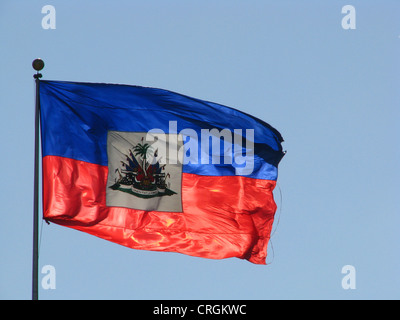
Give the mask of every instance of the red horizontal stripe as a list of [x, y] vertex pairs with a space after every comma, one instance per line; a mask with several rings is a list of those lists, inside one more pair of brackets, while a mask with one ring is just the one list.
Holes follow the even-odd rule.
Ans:
[[106, 206], [106, 187], [108, 167], [55, 156], [45, 156], [43, 160], [43, 198], [44, 218], [55, 223], [77, 229], [119, 244], [136, 249], [178, 252], [194, 256], [217, 259], [232, 257], [242, 258], [258, 264], [265, 264], [268, 243], [276, 207], [272, 192], [275, 186], [275, 181], [254, 179], [241, 176], [202, 176], [186, 173], [182, 173], [182, 200], [183, 212], [168, 212], [146, 211]]

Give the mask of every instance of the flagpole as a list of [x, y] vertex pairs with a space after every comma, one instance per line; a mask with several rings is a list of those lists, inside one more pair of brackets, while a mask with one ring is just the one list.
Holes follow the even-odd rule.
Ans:
[[35, 134], [34, 169], [34, 192], [33, 215], [33, 246], [32, 269], [32, 300], [38, 300], [38, 261], [39, 257], [38, 246], [38, 235], [39, 203], [39, 135], [39, 128], [40, 106], [39, 88], [40, 84], [40, 79], [42, 76], [42, 74], [38, 72], [44, 68], [44, 61], [40, 59], [36, 59], [31, 63], [36, 72], [33, 76], [35, 80], [36, 88], [35, 116]]

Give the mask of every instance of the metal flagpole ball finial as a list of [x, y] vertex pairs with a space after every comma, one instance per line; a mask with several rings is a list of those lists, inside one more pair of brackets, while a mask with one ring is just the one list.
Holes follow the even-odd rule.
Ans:
[[43, 69], [44, 67], [44, 61], [42, 59], [38, 58], [36, 59], [32, 62], [33, 69], [37, 71], [39, 71]]
[[42, 76], [42, 74], [38, 72], [44, 68], [44, 61], [42, 59], [38, 58], [32, 62], [32, 66], [37, 72], [33, 77], [37, 80], [39, 80]]

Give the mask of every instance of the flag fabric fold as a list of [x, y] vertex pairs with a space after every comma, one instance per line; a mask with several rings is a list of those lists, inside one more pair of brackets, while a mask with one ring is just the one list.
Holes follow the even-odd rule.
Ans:
[[266, 264], [267, 248], [276, 209], [273, 193], [277, 178], [279, 162], [284, 155], [281, 144], [283, 140], [279, 132], [265, 122], [235, 109], [161, 89], [124, 85], [51, 81], [42, 80], [40, 84], [41, 124], [43, 167], [43, 219], [81, 231], [135, 249], [158, 251], [177, 252], [193, 256], [215, 259], [237, 257], [258, 264]]

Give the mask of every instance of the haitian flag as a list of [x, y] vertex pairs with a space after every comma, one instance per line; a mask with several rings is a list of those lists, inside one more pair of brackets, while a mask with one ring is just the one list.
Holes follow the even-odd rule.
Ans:
[[236, 257], [258, 264], [266, 264], [267, 248], [276, 209], [273, 193], [277, 178], [277, 166], [284, 154], [281, 144], [283, 140], [279, 132], [265, 122], [235, 109], [161, 89], [125, 85], [52, 81], [41, 80], [40, 85], [40, 99], [43, 175], [43, 219], [81, 231], [135, 249], [176, 252], [194, 256], [216, 259]]

